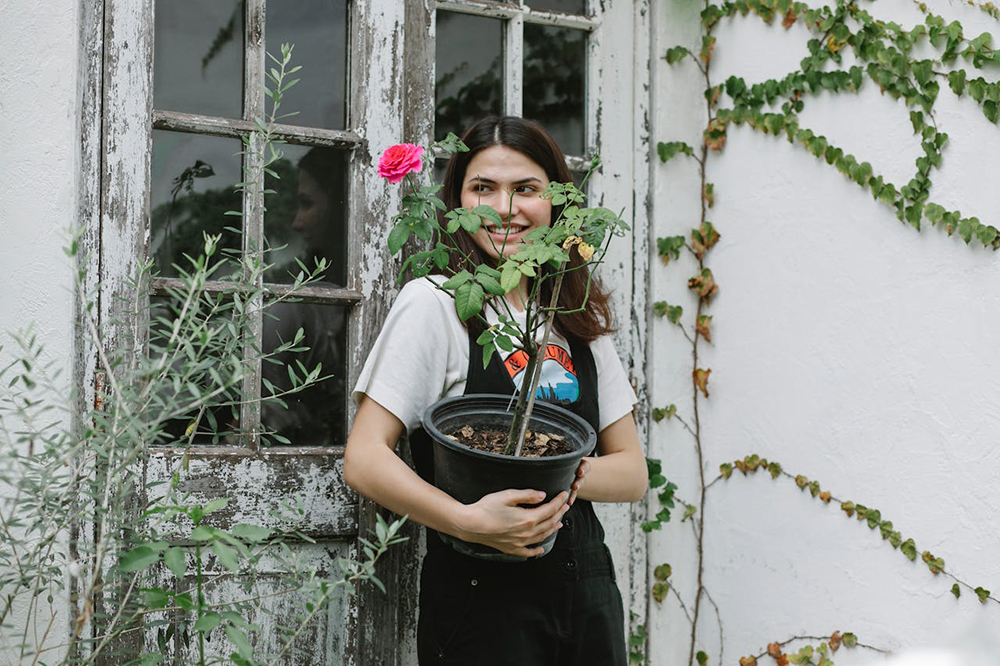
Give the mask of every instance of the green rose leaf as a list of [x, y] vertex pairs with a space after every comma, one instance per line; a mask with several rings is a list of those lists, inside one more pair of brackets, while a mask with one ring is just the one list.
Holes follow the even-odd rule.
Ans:
[[155, 550], [148, 545], [141, 545], [132, 549], [122, 556], [119, 565], [119, 569], [123, 572], [134, 572], [143, 570], [160, 560], [159, 552]]
[[193, 629], [201, 633], [207, 633], [219, 626], [221, 622], [221, 617], [218, 613], [212, 612], [208, 612], [197, 620], [193, 626]]
[[260, 542], [268, 538], [271, 534], [271, 530], [259, 526], [247, 524], [237, 524], [231, 530], [232, 535], [242, 540], [254, 543]]
[[185, 555], [183, 549], [176, 547], [171, 547], [164, 552], [163, 558], [165, 566], [178, 578], [183, 578], [186, 572]]
[[409, 224], [401, 222], [395, 225], [389, 234], [388, 239], [389, 250], [392, 255], [396, 254], [404, 245], [409, 238], [411, 232], [411, 228]]
[[235, 572], [239, 571], [239, 561], [237, 551], [231, 547], [217, 540], [213, 542], [212, 549], [221, 564], [230, 571]]
[[466, 321], [480, 313], [482, 309], [485, 294], [482, 286], [475, 282], [467, 281], [462, 284], [455, 291], [456, 310], [461, 321]]
[[227, 624], [224, 629], [227, 637], [230, 641], [237, 649], [239, 656], [249, 661], [253, 659], [253, 651], [246, 634], [244, 631], [231, 625]]
[[469, 271], [463, 270], [456, 274], [442, 284], [441, 287], [448, 290], [454, 290], [473, 279], [473, 276]]
[[[492, 222], [497, 226], [502, 226], [502, 219], [500, 213], [491, 207], [486, 205], [479, 205], [472, 209], [472, 213], [481, 218], [484, 218]], [[474, 233], [472, 230], [470, 233]]]

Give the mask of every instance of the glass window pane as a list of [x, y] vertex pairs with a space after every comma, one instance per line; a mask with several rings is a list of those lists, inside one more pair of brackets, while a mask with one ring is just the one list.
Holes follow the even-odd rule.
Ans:
[[[347, 65], [347, 0], [269, 0], [266, 4], [266, 50], [280, 59], [282, 43], [294, 45], [290, 63], [292, 67], [299, 65], [303, 68], [289, 78], [300, 81], [285, 93], [278, 114], [296, 112], [296, 114], [279, 121], [290, 125], [337, 129], [345, 129]], [[267, 72], [276, 64], [268, 57], [266, 63]]]
[[325, 258], [328, 266], [324, 279], [326, 285], [346, 286], [347, 276], [347, 183], [348, 151], [286, 144], [281, 147], [284, 156], [271, 165], [280, 178], [267, 177], [267, 186], [275, 192], [266, 196], [265, 235], [268, 247], [274, 249], [266, 261], [273, 266], [264, 277], [267, 282], [292, 283], [299, 270], [297, 259], [311, 269], [320, 258]]
[[435, 137], [441, 140], [450, 131], [459, 135], [474, 122], [487, 115], [499, 115], [502, 111], [503, 88], [502, 35], [502, 23], [498, 20], [438, 10], [436, 38], [436, 96]]
[[[273, 432], [293, 445], [309, 445], [326, 446], [343, 444], [346, 439], [345, 403], [346, 397], [346, 327], [348, 307], [307, 303], [280, 302], [266, 308], [263, 321], [263, 352], [273, 356], [262, 364], [262, 396], [278, 395], [285, 404], [271, 400], [263, 401], [261, 415], [265, 443], [286, 443], [268, 434]], [[299, 363], [308, 373], [321, 364], [320, 376], [327, 378], [298, 392], [281, 395], [295, 388], [286, 367], [291, 365], [299, 381], [304, 375]], [[292, 343], [299, 328], [304, 332], [304, 339], [295, 347], [308, 347], [307, 351], [297, 352], [278, 348], [284, 343]]]
[[153, 106], [157, 109], [241, 119], [244, 63], [244, 9], [241, 0], [220, 0], [216, 2], [204, 2], [200, 0], [170, 0], [156, 2], [155, 13]]
[[524, 27], [525, 56], [524, 61], [524, 89], [523, 112], [525, 117], [539, 122], [550, 132], [566, 155], [583, 155], [585, 148], [586, 111], [585, 100], [587, 41], [586, 31], [526, 23]]
[[533, 10], [548, 11], [553, 11], [571, 14], [584, 14], [586, 10], [586, 0], [531, 0], [528, 3]]
[[[150, 301], [150, 326], [147, 349], [151, 360], [165, 357], [174, 359], [164, 371], [153, 374], [150, 413], [166, 417], [163, 430], [153, 444], [169, 446], [204, 445], [241, 445], [239, 393], [242, 388], [242, 377], [246, 371], [242, 363], [241, 317], [247, 316], [234, 312], [233, 301], [220, 294], [206, 294], [189, 302], [167, 296], [153, 296]], [[179, 327], [180, 334], [175, 336], [173, 331], [179, 317], [183, 317]]]
[[[149, 251], [158, 272], [163, 276], [177, 276], [172, 264], [176, 263], [187, 269], [190, 265], [183, 255], [198, 257], [204, 250], [203, 232], [222, 235], [215, 260], [224, 260], [223, 249], [240, 250], [241, 236], [225, 227], [241, 228], [241, 217], [225, 215], [227, 211], [239, 211], [242, 207], [241, 195], [235, 191], [235, 184], [241, 180], [241, 141], [232, 139], [156, 130], [153, 134], [150, 213], [151, 235]], [[220, 279], [231, 272], [225, 265], [213, 278]]]

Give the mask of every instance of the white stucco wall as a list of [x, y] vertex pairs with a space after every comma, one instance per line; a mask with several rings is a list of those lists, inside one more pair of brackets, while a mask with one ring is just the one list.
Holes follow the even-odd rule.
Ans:
[[[949, 572], [973, 584], [1000, 591], [1000, 498], [995, 489], [1000, 450], [1000, 357], [995, 353], [1000, 325], [1000, 254], [948, 237], [936, 227], [918, 233], [835, 169], [785, 140], [731, 125], [725, 150], [709, 156], [708, 181], [715, 183], [716, 203], [708, 216], [723, 236], [706, 260], [721, 288], [711, 307], [714, 346], [702, 343], [700, 367], [711, 368], [710, 398], [700, 403], [707, 477], [715, 478], [720, 464], [753, 452], [782, 464], [786, 471], [816, 479], [836, 496], [876, 508], [919, 547], [944, 558]], [[975, 621], [1000, 628], [1000, 604], [980, 604], [968, 589], [957, 602], [949, 592], [953, 581], [907, 559], [863, 524], [846, 518], [836, 503], [824, 505], [786, 479], [774, 481], [765, 473], [744, 478], [739, 473], [709, 490], [705, 531], [705, 582], [721, 611], [726, 664], [792, 636], [854, 631], [861, 641], [890, 649], [933, 642], [943, 631]], [[901, 186], [911, 177], [920, 148], [903, 103], [894, 101], [867, 79], [859, 95], [809, 97], [800, 121]], [[950, 135], [942, 168], [932, 172], [931, 200], [1000, 225], [1000, 132], [968, 98], [957, 100], [944, 83], [935, 109], [939, 128]], [[801, 23], [787, 31], [751, 16], [720, 23], [711, 71], [717, 84], [735, 73], [751, 83], [798, 69], [808, 37]], [[661, 58], [654, 72], [654, 140], [683, 140], [698, 146], [704, 122], [703, 81], [690, 61], [669, 68]], [[685, 234], [698, 223], [699, 187], [695, 161], [681, 157], [654, 169], [654, 236]], [[652, 405], [675, 403], [684, 417], [691, 415], [691, 356], [689, 343], [664, 318], [653, 329]], [[679, 485], [678, 496], [696, 501], [697, 470], [692, 439], [675, 419], [652, 426], [650, 455], [664, 459], [665, 475]], [[649, 654], [654, 665], [686, 664], [691, 630], [672, 597], [651, 605]], [[673, 581], [689, 606], [693, 597], [696, 553], [690, 528], [675, 522], [650, 537], [650, 565], [672, 563]], [[664, 1], [657, 6], [654, 54], [680, 42], [695, 50], [700, 3]], [[695, 264], [688, 256], [676, 264], [652, 267], [652, 299], [682, 305], [690, 327], [695, 304], [685, 285]], [[970, 37], [991, 30], [1000, 46], [1000, 23], [974, 8], [941, 1], [928, 3], [935, 12], [961, 21]], [[923, 19], [913, 4], [901, 0], [862, 4], [874, 15], [910, 27]], [[699, 647], [719, 664], [719, 632], [711, 606], [702, 611]], [[873, 654], [840, 651], [836, 664], [868, 663]]]
[[[0, 152], [0, 305], [1, 365], [7, 365], [13, 346], [7, 334], [32, 324], [45, 345], [47, 358], [63, 369], [62, 379], [68, 389], [72, 374], [74, 297], [72, 265], [62, 249], [77, 215], [80, 99], [79, 90], [79, 9], [74, 2], [62, 2], [57, 9], [48, 3], [0, 2], [0, 45], [0, 135], [4, 144]], [[0, 641], [0, 663], [15, 662], [9, 646]], [[24, 626], [23, 611], [8, 619], [13, 626]], [[52, 633], [64, 634], [64, 620], [57, 620]], [[43, 614], [38, 636], [44, 631], [48, 616]], [[57, 607], [64, 607], [65, 600], [56, 600]], [[51, 661], [57, 653], [48, 653], [47, 661]]]

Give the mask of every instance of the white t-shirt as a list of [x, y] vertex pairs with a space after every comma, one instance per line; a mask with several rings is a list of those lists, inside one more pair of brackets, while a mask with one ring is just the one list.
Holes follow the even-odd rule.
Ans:
[[[404, 422], [408, 434], [420, 426], [421, 417], [428, 406], [443, 398], [464, 394], [469, 363], [469, 333], [459, 320], [452, 297], [433, 285], [444, 283], [444, 276], [430, 276], [410, 281], [403, 287], [392, 306], [381, 331], [368, 357], [352, 394], [358, 404], [365, 393]], [[603, 336], [589, 344], [596, 365], [600, 416], [599, 431], [630, 412], [637, 399], [609, 336]], [[550, 392], [571, 402], [578, 393], [568, 342], [552, 330], [538, 392]], [[524, 372], [517, 351], [506, 353], [498, 349], [496, 353], [500, 357], [517, 387]], [[487, 320], [496, 324], [496, 317], [491, 308], [486, 308]], [[515, 318], [522, 325], [524, 313], [512, 309]]]

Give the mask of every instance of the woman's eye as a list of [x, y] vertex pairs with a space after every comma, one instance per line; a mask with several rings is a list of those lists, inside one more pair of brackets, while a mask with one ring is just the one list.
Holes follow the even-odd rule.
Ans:
[[515, 189], [519, 193], [532, 193], [536, 191], [535, 186], [527, 185], [522, 185]]

